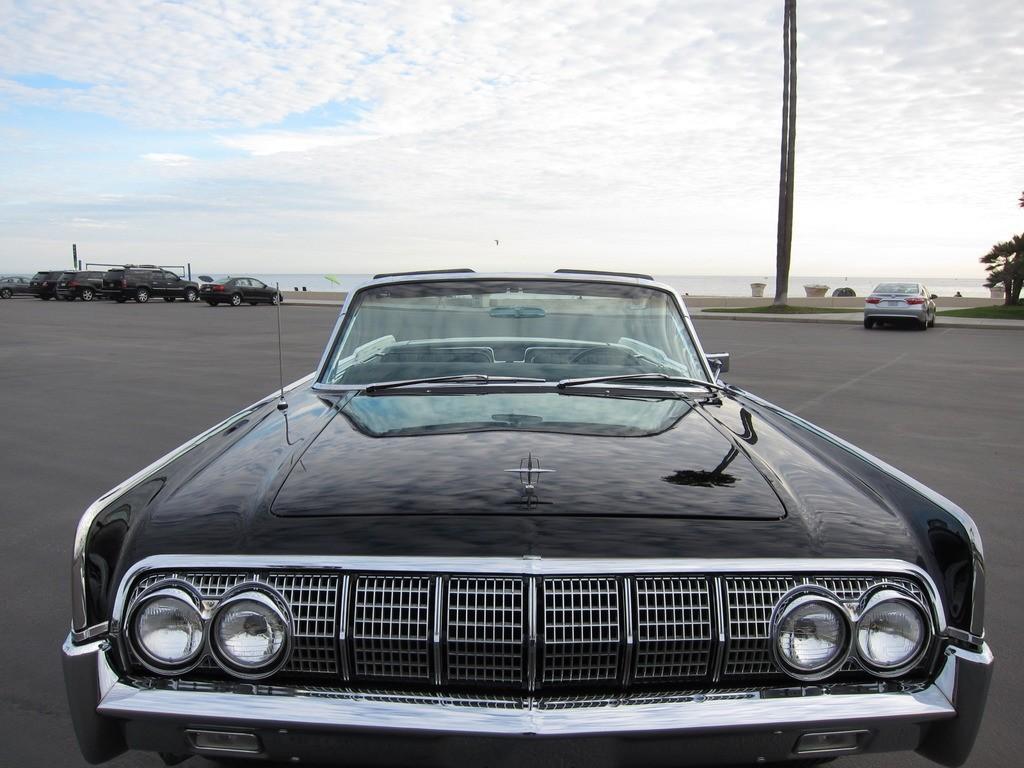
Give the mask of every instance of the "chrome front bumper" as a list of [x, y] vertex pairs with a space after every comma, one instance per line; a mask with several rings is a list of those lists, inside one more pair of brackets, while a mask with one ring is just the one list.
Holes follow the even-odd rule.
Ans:
[[797, 743], [806, 734], [858, 732], [851, 753], [915, 749], [942, 764], [957, 765], [967, 758], [978, 729], [992, 669], [992, 655], [986, 646], [978, 653], [950, 647], [940, 674], [932, 684], [896, 692], [836, 693], [814, 686], [784, 696], [760, 691], [624, 700], [579, 700], [541, 707], [524, 698], [519, 706], [496, 699], [330, 693], [250, 685], [154, 687], [119, 677], [109, 662], [104, 640], [75, 646], [68, 638], [63, 649], [65, 676], [73, 721], [83, 754], [89, 762], [102, 762], [130, 748], [182, 754], [215, 754], [195, 744], [195, 731], [205, 729], [254, 735], [258, 751], [248, 756], [264, 759], [338, 762], [339, 755], [357, 765], [399, 765], [530, 764], [643, 766], [770, 762], [824, 755], [821, 751], [796, 753]]

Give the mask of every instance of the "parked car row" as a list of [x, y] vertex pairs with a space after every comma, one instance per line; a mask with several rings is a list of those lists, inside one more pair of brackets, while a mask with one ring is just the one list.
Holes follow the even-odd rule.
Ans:
[[105, 271], [57, 270], [40, 271], [31, 278], [16, 276], [0, 278], [0, 298], [11, 298], [17, 294], [32, 295], [42, 300], [59, 299], [70, 301], [77, 299], [89, 302], [99, 298], [113, 299], [116, 303], [126, 303], [129, 299], [142, 304], [158, 297], [169, 303], [179, 299], [191, 303], [203, 298], [211, 307], [223, 303], [235, 306], [246, 304], [277, 304], [284, 299], [277, 289], [251, 277], [230, 277], [223, 280], [201, 284], [184, 278], [171, 271], [152, 265], [126, 265]]

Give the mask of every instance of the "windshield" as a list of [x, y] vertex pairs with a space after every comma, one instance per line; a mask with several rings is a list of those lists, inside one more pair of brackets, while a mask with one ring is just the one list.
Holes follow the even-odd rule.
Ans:
[[658, 373], [708, 380], [672, 295], [652, 287], [566, 280], [484, 279], [385, 285], [362, 290], [354, 297], [340, 338], [332, 352], [322, 384], [355, 385], [420, 378], [472, 374], [536, 378], [552, 381], [568, 378], [627, 374]]

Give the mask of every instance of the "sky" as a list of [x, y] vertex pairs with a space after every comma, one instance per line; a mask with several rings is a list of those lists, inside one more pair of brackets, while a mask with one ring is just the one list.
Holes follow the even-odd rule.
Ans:
[[[468, 266], [483, 270], [534, 271], [565, 267], [642, 271], [662, 275], [773, 275], [775, 266], [781, 110], [783, 0], [444, 2], [351, 2], [79, 0], [0, 0], [0, 272], [26, 272], [69, 264], [72, 242], [85, 262], [193, 264], [193, 272], [337, 273]], [[798, 5], [798, 113], [792, 274], [982, 277], [979, 259], [994, 243], [1024, 231], [1024, 98], [1024, 4], [1018, 0], [803, 0]]]

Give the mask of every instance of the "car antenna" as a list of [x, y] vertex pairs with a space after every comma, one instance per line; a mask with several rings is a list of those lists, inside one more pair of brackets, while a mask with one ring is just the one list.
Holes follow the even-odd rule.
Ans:
[[287, 410], [288, 404], [285, 398], [284, 393], [283, 356], [283, 346], [281, 324], [281, 299], [279, 282], [275, 282], [275, 302], [277, 306], [278, 355], [279, 359], [279, 377], [280, 393], [277, 405], [277, 409], [282, 412]]

